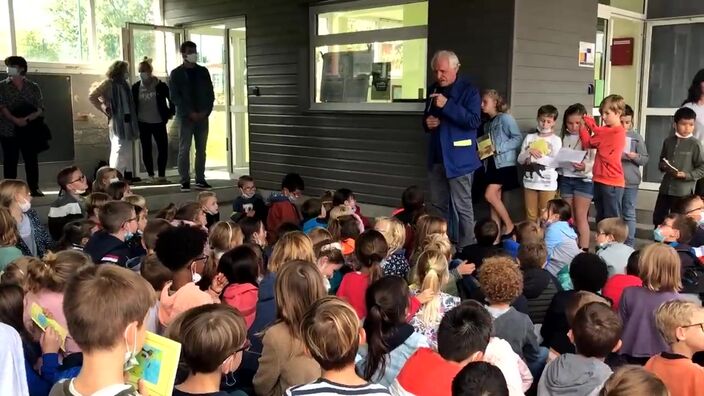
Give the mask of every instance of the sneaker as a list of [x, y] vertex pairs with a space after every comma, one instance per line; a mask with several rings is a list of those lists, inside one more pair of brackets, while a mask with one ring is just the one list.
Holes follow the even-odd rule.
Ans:
[[195, 185], [196, 189], [203, 190], [208, 190], [212, 189], [212, 186], [210, 185], [205, 181], [199, 181], [201, 182], [196, 182]]
[[189, 192], [191, 191], [190, 184], [191, 183], [181, 183], [180, 190], [182, 192]]

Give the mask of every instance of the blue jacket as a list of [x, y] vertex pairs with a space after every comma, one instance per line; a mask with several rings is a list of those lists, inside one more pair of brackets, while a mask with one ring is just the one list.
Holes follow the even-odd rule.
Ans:
[[517, 157], [523, 141], [523, 136], [515, 120], [511, 115], [504, 113], [500, 113], [491, 120], [484, 124], [484, 132], [490, 134], [495, 149], [494, 160], [497, 169], [516, 165], [517, 161]]
[[[443, 108], [435, 107], [435, 100], [427, 99], [423, 120], [423, 124], [430, 137], [429, 168], [435, 163], [434, 152], [433, 134], [438, 134], [444, 167], [447, 178], [454, 178], [471, 173], [480, 167], [481, 163], [478, 156], [476, 138], [478, 129], [481, 123], [481, 114], [480, 105], [481, 99], [478, 89], [471, 84], [467, 79], [460, 77], [449, 87], [440, 87], [436, 84], [431, 85], [428, 92], [433, 93], [441, 93], [449, 99]], [[431, 115], [440, 119], [440, 125], [436, 130], [430, 131], [425, 123], [425, 119]]]

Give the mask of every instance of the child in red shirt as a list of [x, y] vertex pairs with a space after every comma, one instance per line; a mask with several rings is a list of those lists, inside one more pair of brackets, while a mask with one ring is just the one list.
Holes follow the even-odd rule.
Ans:
[[618, 312], [620, 299], [623, 292], [626, 288], [634, 286], [638, 287], [642, 286], [642, 281], [638, 275], [639, 273], [638, 267], [639, 251], [634, 251], [629, 257], [626, 268], [626, 274], [615, 274], [609, 278], [602, 290], [602, 295], [612, 301], [612, 307], [614, 311]]
[[580, 128], [580, 139], [585, 150], [592, 148], [596, 149], [596, 155], [593, 170], [594, 194], [594, 201], [596, 208], [596, 221], [612, 217], [622, 217], [621, 205], [625, 184], [625, 180], [621, 160], [625, 146], [626, 132], [620, 122], [620, 117], [625, 111], [625, 100], [620, 95], [610, 95], [603, 99], [600, 105], [600, 115], [605, 126], [598, 127], [593, 117], [584, 116], [585, 127]]
[[337, 296], [342, 298], [349, 302], [355, 310], [360, 319], [366, 318], [366, 309], [365, 296], [366, 290], [369, 285], [382, 277], [382, 270], [380, 264], [384, 259], [388, 252], [388, 246], [385, 239], [382, 234], [374, 230], [369, 230], [360, 235], [355, 245], [356, 266], [356, 270], [345, 275], [337, 291]]

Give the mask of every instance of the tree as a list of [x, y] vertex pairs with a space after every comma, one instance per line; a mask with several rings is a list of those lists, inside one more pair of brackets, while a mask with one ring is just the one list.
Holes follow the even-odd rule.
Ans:
[[[121, 36], [121, 29], [129, 22], [148, 23], [154, 20], [152, 8], [153, 0], [96, 0], [96, 13], [97, 33], [99, 58], [107, 60], [122, 59]], [[153, 53], [155, 45], [153, 35], [140, 35], [134, 44], [136, 57], [141, 60], [141, 56], [148, 56]]]
[[54, 62], [59, 60], [58, 49], [55, 43], [46, 41], [42, 38], [40, 38], [38, 33], [34, 31], [29, 31], [20, 36], [18, 41], [21, 43], [20, 48], [24, 48], [24, 52], [20, 54], [28, 59], [32, 59], [44, 61]]

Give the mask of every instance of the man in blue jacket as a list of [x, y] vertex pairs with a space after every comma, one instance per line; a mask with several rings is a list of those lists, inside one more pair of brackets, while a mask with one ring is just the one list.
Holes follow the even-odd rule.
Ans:
[[450, 219], [449, 206], [450, 199], [459, 220], [459, 247], [462, 248], [475, 242], [474, 217], [471, 192], [472, 192], [473, 172], [481, 166], [477, 150], [477, 130], [481, 123], [480, 96], [479, 92], [467, 79], [457, 76], [460, 64], [456, 54], [450, 51], [438, 51], [434, 56], [431, 63], [436, 81], [429, 89], [430, 94], [427, 98], [423, 122], [425, 130], [429, 137], [429, 154], [428, 159], [431, 200], [432, 205], [443, 213], [446, 219]]
[[195, 140], [195, 184], [197, 189], [210, 189], [211, 187], [205, 180], [206, 149], [208, 133], [208, 118], [213, 109], [214, 99], [214, 91], [212, 82], [208, 69], [197, 64], [197, 49], [196, 44], [190, 41], [185, 41], [181, 46], [180, 50], [184, 60], [183, 64], [174, 69], [170, 75], [169, 86], [172, 100], [176, 107], [176, 116], [180, 124], [179, 137], [178, 168], [181, 185], [181, 191], [190, 191], [190, 154], [191, 142]]

